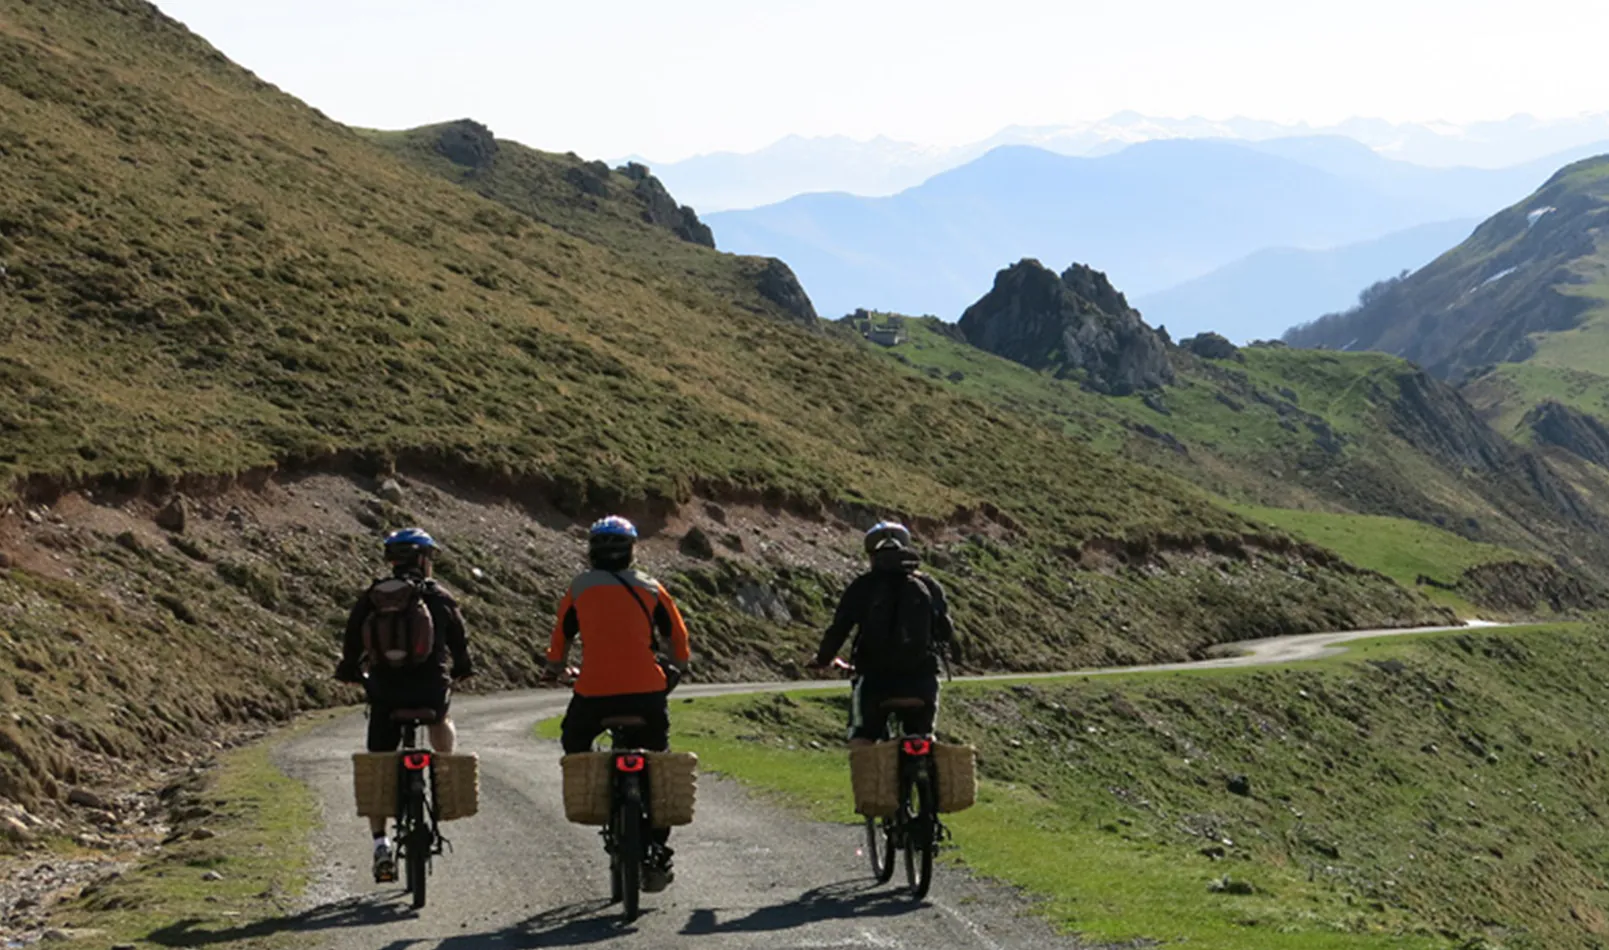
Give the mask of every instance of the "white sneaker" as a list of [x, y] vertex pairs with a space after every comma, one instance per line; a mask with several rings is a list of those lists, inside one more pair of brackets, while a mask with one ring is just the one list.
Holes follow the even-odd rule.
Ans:
[[397, 880], [396, 862], [393, 849], [388, 838], [380, 838], [375, 841], [373, 864], [373, 872], [376, 883], [391, 883]]

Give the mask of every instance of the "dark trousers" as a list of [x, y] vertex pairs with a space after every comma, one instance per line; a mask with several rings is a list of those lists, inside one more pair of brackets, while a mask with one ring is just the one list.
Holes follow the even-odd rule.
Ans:
[[371, 752], [389, 752], [399, 749], [403, 736], [403, 724], [391, 720], [392, 711], [400, 709], [432, 709], [436, 714], [433, 722], [440, 722], [446, 717], [450, 703], [450, 688], [441, 681], [440, 675], [431, 674], [411, 677], [371, 678], [367, 688], [370, 706], [367, 730], [367, 749]]
[[[590, 751], [595, 739], [605, 731], [602, 719], [619, 716], [638, 716], [647, 721], [645, 726], [620, 731], [624, 747], [656, 751], [669, 751], [669, 720], [667, 694], [663, 692], [652, 693], [589, 697], [577, 694], [572, 697], [562, 724], [561, 741], [564, 753], [569, 754]], [[666, 845], [671, 829], [651, 829], [651, 840], [660, 845]]]
[[935, 727], [939, 697], [939, 680], [937, 674], [866, 674], [855, 678], [852, 685], [849, 739], [887, 740], [887, 715], [878, 709], [883, 701], [898, 698], [921, 698], [926, 705], [921, 709], [898, 712], [905, 735], [931, 735]]

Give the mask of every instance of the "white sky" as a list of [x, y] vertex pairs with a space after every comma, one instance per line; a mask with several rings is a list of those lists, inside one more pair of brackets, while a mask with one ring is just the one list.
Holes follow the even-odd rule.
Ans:
[[719, 149], [753, 150], [788, 134], [891, 137], [944, 146], [982, 139], [1008, 124], [1053, 124], [1100, 118], [1124, 109], [1165, 116], [1249, 117], [1323, 124], [1358, 115], [1407, 120], [1502, 118], [1520, 111], [1551, 118], [1609, 109], [1609, 3], [1604, 0], [1053, 0], [157, 0], [159, 6], [257, 74], [348, 124], [394, 129], [461, 117], [479, 118], [498, 134], [536, 147], [606, 159], [636, 153], [661, 162]]

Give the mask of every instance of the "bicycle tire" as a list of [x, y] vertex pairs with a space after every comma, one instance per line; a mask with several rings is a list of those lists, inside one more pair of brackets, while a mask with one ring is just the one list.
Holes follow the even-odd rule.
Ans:
[[405, 848], [405, 863], [408, 886], [412, 896], [412, 906], [416, 909], [424, 908], [426, 902], [428, 873], [427, 866], [431, 849], [431, 835], [423, 814], [424, 804], [422, 793], [417, 788], [409, 805], [409, 827], [407, 832]]
[[878, 884], [886, 884], [892, 879], [896, 861], [893, 839], [888, 819], [879, 820], [868, 816], [865, 820], [866, 851], [874, 878]]
[[622, 793], [617, 812], [620, 834], [617, 844], [623, 915], [627, 922], [633, 922], [640, 914], [641, 876], [644, 855], [641, 792], [637, 775], [624, 777], [621, 788]]
[[905, 863], [907, 883], [916, 900], [925, 899], [931, 887], [934, 857], [937, 846], [934, 813], [935, 803], [932, 796], [931, 780], [925, 771], [913, 779], [909, 792], [913, 793], [918, 803], [914, 815], [910, 815], [910, 793], [906, 797], [907, 821], [905, 831]]

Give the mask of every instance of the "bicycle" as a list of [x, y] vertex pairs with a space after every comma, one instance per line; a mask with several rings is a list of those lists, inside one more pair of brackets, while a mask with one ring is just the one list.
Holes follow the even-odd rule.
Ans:
[[[939, 817], [932, 735], [905, 735], [901, 713], [925, 709], [928, 703], [920, 697], [892, 697], [879, 703], [878, 713], [886, 720], [885, 734], [899, 735], [898, 764], [898, 798], [894, 813], [881, 819], [865, 817], [865, 851], [876, 883], [885, 884], [892, 880], [897, 852], [903, 851], [907, 884], [916, 900], [924, 899], [931, 888], [933, 864], [941, 842], [949, 837], [949, 832]], [[855, 666], [835, 657], [827, 669], [845, 676], [854, 676]]]
[[639, 917], [642, 873], [651, 847], [646, 836], [651, 824], [647, 755], [641, 750], [627, 747], [623, 739], [625, 732], [647, 726], [647, 720], [637, 716], [605, 717], [600, 723], [609, 731], [612, 755], [610, 770], [611, 804], [609, 821], [600, 831], [610, 863], [611, 902], [620, 902], [627, 923]]
[[444, 846], [450, 847], [439, 831], [432, 765], [433, 752], [418, 747], [418, 729], [435, 721], [437, 713], [432, 709], [398, 709], [391, 712], [391, 720], [402, 724], [403, 736], [398, 761], [398, 788], [395, 833], [396, 859], [404, 868], [404, 887], [411, 895], [414, 909], [424, 908], [426, 902], [428, 878], [433, 857], [444, 853]]
[[[611, 903], [621, 902], [624, 919], [630, 923], [639, 917], [643, 869], [659, 845], [649, 841], [649, 830], [652, 826], [648, 757], [644, 750], [627, 745], [625, 737], [630, 731], [647, 727], [648, 721], [639, 715], [605, 717], [599, 721], [610, 736], [610, 747], [607, 751], [612, 753], [610, 764], [610, 818], [599, 831], [610, 863]], [[675, 688], [682, 676], [682, 669], [661, 658], [667, 677], [667, 694]], [[579, 674], [579, 667], [569, 667], [554, 681], [572, 687]]]
[[[887, 884], [893, 877], [896, 851], [903, 851], [907, 884], [916, 900], [925, 898], [931, 887], [934, 860], [940, 844], [950, 834], [939, 818], [932, 736], [904, 735], [899, 739], [898, 764], [898, 799], [894, 813], [881, 819], [869, 817], [865, 819], [866, 852], [875, 878], [879, 884]], [[927, 703], [913, 696], [887, 699], [879, 705], [879, 713], [893, 723], [898, 721], [898, 713], [923, 709]]]

